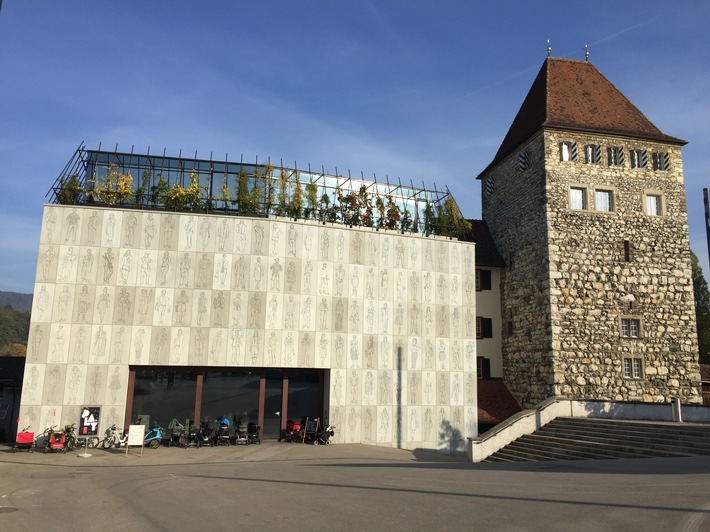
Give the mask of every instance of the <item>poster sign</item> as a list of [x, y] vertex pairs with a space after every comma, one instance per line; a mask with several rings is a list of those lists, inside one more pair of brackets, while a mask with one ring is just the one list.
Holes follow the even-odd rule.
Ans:
[[96, 436], [98, 432], [101, 406], [83, 406], [81, 410], [78, 433], [79, 437]]
[[130, 425], [129, 430], [127, 445], [130, 446], [142, 446], [144, 443], [145, 429], [145, 425]]

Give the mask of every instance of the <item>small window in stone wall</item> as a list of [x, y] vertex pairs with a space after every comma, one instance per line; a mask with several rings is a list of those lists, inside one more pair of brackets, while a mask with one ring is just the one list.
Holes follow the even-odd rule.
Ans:
[[479, 356], [477, 359], [477, 379], [490, 379], [490, 358]]
[[601, 154], [601, 146], [596, 144], [590, 144], [585, 146], [585, 164], [601, 164], [602, 155]]
[[631, 244], [629, 240], [624, 240], [623, 243], [623, 259], [626, 263], [631, 261]]
[[608, 166], [624, 166], [624, 151], [622, 147], [612, 146], [607, 149], [608, 153]]
[[641, 322], [640, 318], [625, 317], [620, 319], [621, 325], [621, 336], [624, 338], [641, 338]]
[[518, 163], [518, 171], [523, 172], [529, 169], [530, 165], [530, 157], [528, 152], [524, 151], [519, 154]]
[[560, 143], [560, 160], [564, 162], [576, 162], [578, 159], [577, 145], [576, 142], [565, 141]]
[[670, 158], [668, 152], [655, 152], [652, 154], [653, 170], [656, 171], [670, 171]]
[[639, 358], [624, 358], [623, 361], [624, 365], [623, 369], [625, 378], [636, 379], [641, 379], [643, 376], [643, 361]]
[[570, 209], [577, 210], [587, 210], [587, 192], [585, 188], [581, 187], [570, 187]]
[[490, 196], [493, 192], [494, 191], [495, 183], [493, 176], [487, 176], [485, 182], [485, 186], [486, 194]]
[[645, 196], [645, 206], [646, 214], [650, 216], [663, 216], [663, 210], [662, 197], [660, 194], [647, 193]]
[[643, 169], [647, 168], [648, 158], [648, 154], [646, 150], [638, 149], [631, 149], [630, 152], [630, 159], [631, 167], [637, 169]]
[[601, 212], [611, 212], [614, 210], [613, 191], [609, 190], [595, 190], [595, 210]]

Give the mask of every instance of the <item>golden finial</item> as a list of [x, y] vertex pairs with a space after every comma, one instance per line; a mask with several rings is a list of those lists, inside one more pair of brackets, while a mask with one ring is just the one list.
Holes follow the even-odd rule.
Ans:
[[547, 39], [547, 56], [550, 57], [551, 53], [550, 39]]
[[588, 62], [589, 60], [589, 56], [588, 45], [586, 44], [584, 45], [585, 57], [585, 61]]

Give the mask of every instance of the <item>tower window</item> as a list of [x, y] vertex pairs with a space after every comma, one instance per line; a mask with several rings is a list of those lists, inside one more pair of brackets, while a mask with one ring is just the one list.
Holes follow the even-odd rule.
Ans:
[[594, 144], [590, 144], [585, 146], [585, 164], [601, 164], [601, 146]]
[[528, 152], [524, 151], [519, 154], [518, 163], [518, 171], [523, 172], [529, 169], [530, 163], [530, 157]]
[[624, 261], [626, 262], [630, 262], [631, 258], [631, 248], [630, 241], [628, 240], [624, 240], [623, 243], [624, 257]]
[[624, 166], [624, 151], [622, 147], [614, 146], [608, 148], [608, 162], [609, 166]]
[[630, 159], [631, 167], [637, 169], [643, 169], [647, 168], [648, 158], [648, 154], [646, 150], [636, 149], [630, 150]]
[[486, 189], [486, 194], [490, 196], [493, 192], [494, 190], [495, 182], [494, 177], [490, 175], [486, 177], [486, 183], [485, 181]]
[[638, 318], [621, 318], [621, 336], [624, 338], [641, 338], [641, 320]]
[[660, 194], [646, 193], [645, 196], [645, 206], [646, 214], [650, 216], [662, 216], [663, 212], [663, 206], [662, 197]]
[[596, 211], [605, 212], [611, 212], [614, 210], [613, 199], [613, 192], [610, 190], [595, 190], [595, 207]]
[[578, 160], [577, 146], [576, 142], [565, 141], [560, 143], [560, 160], [574, 162]]
[[570, 187], [570, 209], [577, 210], [586, 210], [587, 206], [587, 192], [585, 188], [579, 187]]
[[655, 152], [652, 154], [653, 168], [654, 171], [668, 171], [670, 168], [670, 158], [668, 152]]
[[642, 360], [638, 358], [623, 358], [624, 366], [624, 377], [627, 378], [637, 379], [641, 379], [643, 375], [643, 367]]

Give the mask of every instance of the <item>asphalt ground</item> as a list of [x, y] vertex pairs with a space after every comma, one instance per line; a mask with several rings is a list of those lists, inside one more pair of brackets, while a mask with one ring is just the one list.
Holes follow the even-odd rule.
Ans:
[[90, 449], [91, 458], [80, 458], [81, 452], [51, 454], [16, 452], [0, 447], [0, 531], [51, 530], [191, 531], [252, 530], [380, 530], [633, 531], [710, 531], [710, 457], [655, 459], [546, 462], [515, 464], [471, 464], [462, 459], [435, 454], [359, 445], [313, 445], [266, 442], [261, 445], [190, 449], [170, 448], [146, 449], [141, 457], [139, 448], [131, 448], [128, 456], [121, 450]]

